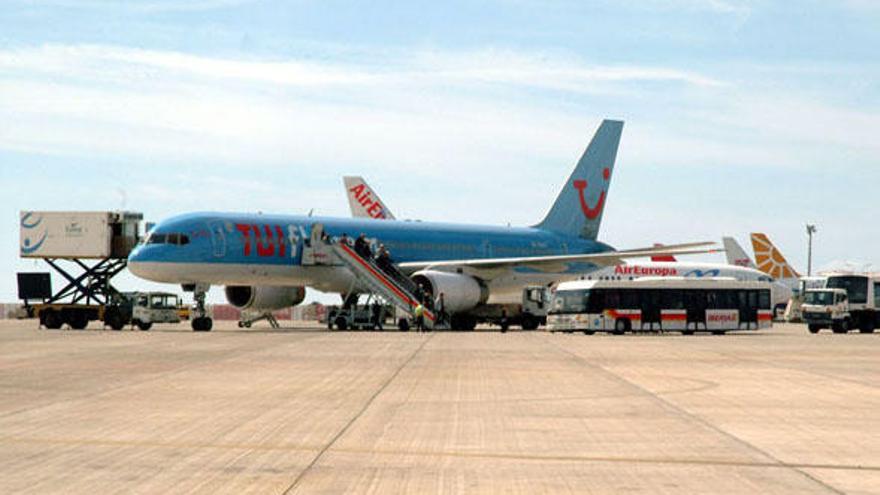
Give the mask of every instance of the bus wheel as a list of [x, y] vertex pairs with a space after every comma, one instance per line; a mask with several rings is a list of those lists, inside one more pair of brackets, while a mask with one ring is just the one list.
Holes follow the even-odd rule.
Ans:
[[695, 331], [691, 329], [686, 329], [681, 331], [682, 335], [689, 336], [691, 336], [695, 334]]
[[715, 330], [711, 332], [713, 333], [711, 334], [716, 335], [724, 335], [726, 332], [722, 330]]
[[615, 328], [613, 334], [616, 335], [622, 335], [630, 329], [630, 324], [628, 319], [623, 318], [615, 320]]
[[595, 333], [595, 331], [591, 330], [586, 330], [582, 332], [584, 333], [582, 334], [587, 335], [594, 335]]
[[821, 327], [817, 325], [811, 325], [813, 324], [809, 325], [808, 326], [808, 331], [813, 334], [817, 334], [821, 329]]
[[870, 327], [872, 328], [860, 328], [860, 333], [867, 334], [875, 333], [874, 332], [874, 328]]

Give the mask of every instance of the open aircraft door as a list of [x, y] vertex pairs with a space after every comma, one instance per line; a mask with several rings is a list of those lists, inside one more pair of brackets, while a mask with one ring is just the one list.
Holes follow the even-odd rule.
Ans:
[[309, 235], [303, 239], [302, 262], [303, 265], [325, 265], [332, 264], [333, 256], [330, 245], [325, 238], [324, 228], [323, 224], [317, 223], [311, 226]]

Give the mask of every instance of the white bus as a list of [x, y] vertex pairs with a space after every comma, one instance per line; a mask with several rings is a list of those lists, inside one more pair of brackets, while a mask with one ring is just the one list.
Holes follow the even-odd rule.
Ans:
[[556, 290], [547, 319], [548, 330], [570, 332], [581, 331], [587, 334], [603, 331], [619, 335], [629, 331], [676, 331], [689, 336], [699, 331], [722, 334], [728, 331], [768, 328], [772, 323], [772, 315], [770, 285], [765, 282], [748, 282], [725, 279], [642, 278], [630, 281], [581, 280], [561, 283]]

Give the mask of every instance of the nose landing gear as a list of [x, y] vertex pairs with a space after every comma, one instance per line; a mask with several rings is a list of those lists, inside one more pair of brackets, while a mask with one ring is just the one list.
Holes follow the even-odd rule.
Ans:
[[210, 331], [213, 326], [213, 321], [207, 313], [205, 302], [206, 294], [210, 287], [211, 286], [197, 284], [193, 289], [195, 304], [194, 317], [191, 322], [193, 331]]

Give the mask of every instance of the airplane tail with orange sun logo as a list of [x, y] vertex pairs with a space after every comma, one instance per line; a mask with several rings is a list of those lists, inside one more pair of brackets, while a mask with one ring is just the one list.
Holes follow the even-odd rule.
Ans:
[[608, 191], [623, 127], [623, 121], [604, 120], [597, 131], [547, 215], [535, 228], [543, 229], [569, 235], [576, 235], [586, 239], [596, 240], [607, 199]]
[[777, 279], [794, 279], [800, 277], [799, 273], [790, 265], [781, 253], [765, 234], [761, 233], [751, 233], [751, 240], [758, 269]]

